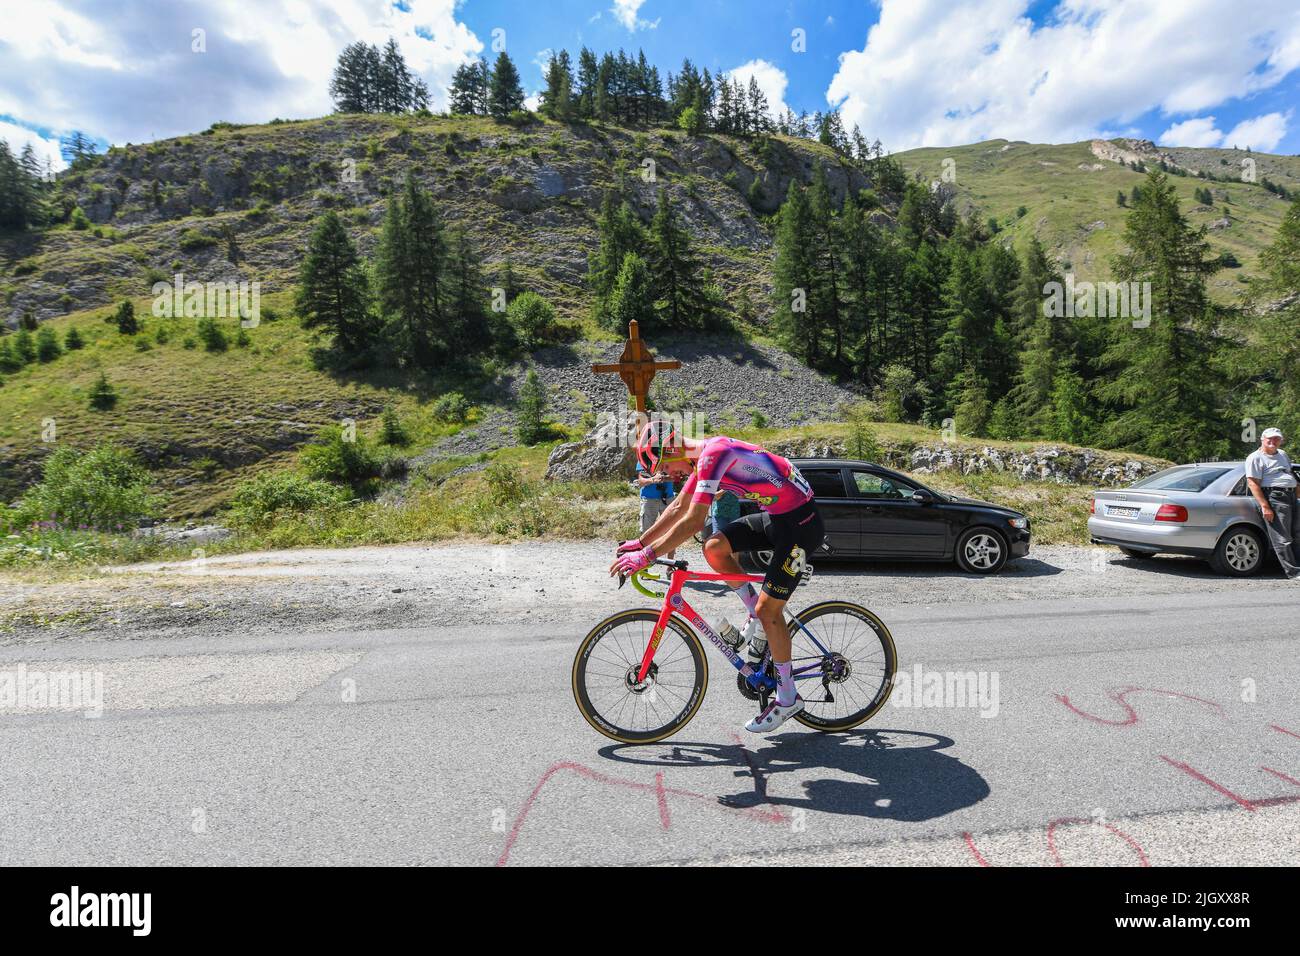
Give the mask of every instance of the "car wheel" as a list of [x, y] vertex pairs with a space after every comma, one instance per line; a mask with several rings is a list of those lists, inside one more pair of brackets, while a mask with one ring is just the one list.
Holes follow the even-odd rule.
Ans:
[[1155, 557], [1157, 553], [1143, 551], [1122, 547], [1118, 549], [1127, 557], [1134, 559], [1142, 559]]
[[1000, 570], [1006, 562], [1008, 554], [1008, 548], [1005, 540], [1000, 533], [988, 527], [976, 527], [967, 530], [958, 539], [955, 556], [958, 566], [967, 573], [988, 574]]
[[1246, 577], [1255, 574], [1263, 564], [1265, 554], [1262, 535], [1251, 528], [1240, 526], [1231, 529], [1221, 538], [1209, 563], [1217, 572], [1234, 576]]
[[739, 556], [739, 562], [746, 573], [753, 574], [765, 574], [772, 557], [772, 550], [742, 552]]

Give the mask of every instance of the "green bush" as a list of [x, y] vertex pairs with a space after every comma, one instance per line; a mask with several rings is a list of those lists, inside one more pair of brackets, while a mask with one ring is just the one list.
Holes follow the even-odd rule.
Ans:
[[229, 514], [233, 524], [260, 525], [281, 513], [300, 513], [323, 507], [340, 506], [349, 500], [348, 492], [326, 481], [311, 478], [298, 472], [282, 471], [259, 475], [240, 483], [229, 501]]
[[517, 469], [496, 461], [485, 470], [485, 477], [488, 484], [493, 503], [497, 505], [508, 505], [520, 503], [527, 496], [527, 488]]
[[149, 491], [149, 475], [128, 450], [102, 443], [88, 452], [63, 446], [46, 460], [42, 480], [25, 493], [12, 517], [12, 527], [30, 527], [34, 525], [67, 529], [87, 529], [103, 531], [128, 530], [135, 527], [140, 519], [151, 516], [159, 506], [159, 499]]
[[216, 237], [202, 233], [195, 228], [191, 227], [185, 230], [181, 235], [178, 241], [179, 248], [186, 251], [191, 251], [216, 245], [220, 240]]
[[71, 214], [71, 220], [72, 227], [76, 230], [87, 230], [90, 226], [90, 222], [81, 207], [77, 206], [73, 210]]
[[381, 442], [386, 445], [403, 447], [411, 443], [411, 435], [392, 406], [386, 406], [383, 412]]
[[319, 435], [315, 443], [304, 448], [300, 457], [305, 473], [312, 478], [348, 486], [359, 494], [373, 493], [384, 470], [385, 459], [364, 435], [351, 433], [338, 426], [330, 426]]
[[84, 348], [85, 343], [81, 335], [76, 327], [70, 327], [65, 337], [64, 348], [68, 351], [75, 351]]
[[462, 424], [467, 421], [469, 413], [469, 406], [462, 394], [458, 392], [450, 392], [441, 396], [433, 403], [432, 414], [436, 421], [451, 424]]
[[508, 320], [526, 349], [533, 349], [544, 343], [556, 317], [553, 307], [541, 296], [534, 292], [529, 291], [518, 295], [510, 304], [507, 311]]

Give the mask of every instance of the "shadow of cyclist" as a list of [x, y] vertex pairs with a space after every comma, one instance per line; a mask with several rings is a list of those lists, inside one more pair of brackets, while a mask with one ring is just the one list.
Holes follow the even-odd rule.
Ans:
[[[739, 793], [719, 796], [719, 804], [744, 809], [763, 805], [782, 806], [845, 815], [912, 822], [933, 819], [974, 804], [988, 796], [991, 790], [979, 772], [943, 752], [955, 743], [946, 736], [922, 732], [880, 729], [810, 736], [805, 732], [782, 733], [766, 739], [782, 745], [753, 751], [740, 744], [669, 743], [646, 746], [611, 745], [599, 751], [607, 759], [661, 767], [735, 767], [735, 776], [750, 780], [750, 786]], [[770, 796], [768, 780], [781, 773], [794, 773], [805, 795], [801, 797]], [[818, 770], [833, 770], [855, 779], [806, 777]]]

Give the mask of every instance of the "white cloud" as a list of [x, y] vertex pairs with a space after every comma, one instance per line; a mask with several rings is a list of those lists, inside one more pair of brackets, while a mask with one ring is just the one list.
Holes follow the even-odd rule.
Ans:
[[788, 107], [784, 99], [788, 83], [787, 73], [765, 60], [755, 59], [726, 72], [726, 76], [739, 82], [743, 88], [747, 88], [750, 78], [754, 78], [759, 88], [768, 100], [770, 115], [775, 119], [782, 115]]
[[1160, 137], [1161, 144], [1172, 146], [1242, 148], [1249, 147], [1254, 150], [1273, 151], [1286, 135], [1291, 111], [1285, 113], [1273, 112], [1242, 121], [1226, 134], [1216, 128], [1214, 116], [1196, 118], [1172, 125]]
[[[1108, 127], [1125, 127], [1155, 109], [1171, 117], [1193, 114], [1272, 86], [1300, 65], [1300, 19], [1294, 15], [1294, 0], [1255, 0], [1247, 17], [1238, 5], [1212, 0], [1151, 3], [1140, 0], [1062, 0], [1040, 27], [1026, 16], [1030, 0], [971, 0], [954, 16], [950, 0], [881, 0], [881, 17], [869, 32], [863, 49], [845, 52], [827, 91], [827, 102], [841, 105], [847, 127], [858, 123], [869, 140], [878, 137], [891, 149], [964, 143], [1000, 137], [1046, 142], [1075, 141], [1102, 134]], [[1267, 139], [1275, 125], [1255, 133]]]
[[[52, 129], [81, 129], [115, 143], [138, 142], [200, 130], [217, 120], [263, 122], [272, 118], [320, 116], [334, 109], [327, 90], [338, 52], [354, 39], [381, 45], [394, 36], [411, 68], [429, 84], [435, 109], [443, 106], [454, 68], [483, 50], [483, 44], [455, 15], [456, 0], [408, 0], [400, 10], [387, 0], [215, 0], [160, 4], [146, 0], [28, 0], [21, 15], [0, 18], [0, 113]], [[193, 30], [205, 30], [206, 53], [192, 52]]]
[[1189, 120], [1172, 125], [1161, 134], [1158, 141], [1161, 145], [1195, 147], [1219, 147], [1223, 141], [1223, 132], [1215, 127], [1215, 117], [1209, 116]]
[[1274, 150], [1286, 134], [1290, 112], [1285, 115], [1276, 111], [1241, 122], [1228, 133], [1224, 135], [1222, 144], [1226, 147], [1236, 146], [1266, 152]]
[[609, 10], [615, 17], [629, 32], [634, 32], [639, 29], [654, 29], [658, 27], [661, 18], [656, 18], [653, 22], [638, 17], [639, 10], [646, 0], [614, 0], [614, 4]]
[[35, 131], [8, 121], [0, 120], [0, 139], [7, 143], [15, 157], [19, 156], [26, 145], [30, 144], [43, 167], [48, 158], [53, 172], [60, 172], [66, 165], [61, 154], [60, 144], [57, 137], [45, 138]]

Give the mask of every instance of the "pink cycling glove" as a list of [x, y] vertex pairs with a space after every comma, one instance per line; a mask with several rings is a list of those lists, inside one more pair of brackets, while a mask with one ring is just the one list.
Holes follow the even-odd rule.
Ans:
[[647, 546], [638, 551], [624, 553], [618, 558], [615, 567], [618, 572], [627, 575], [632, 574], [645, 568], [654, 560], [655, 556], [653, 549]]
[[616, 554], [622, 554], [627, 552], [640, 550], [643, 546], [641, 542], [637, 539], [621, 542], [617, 547]]

